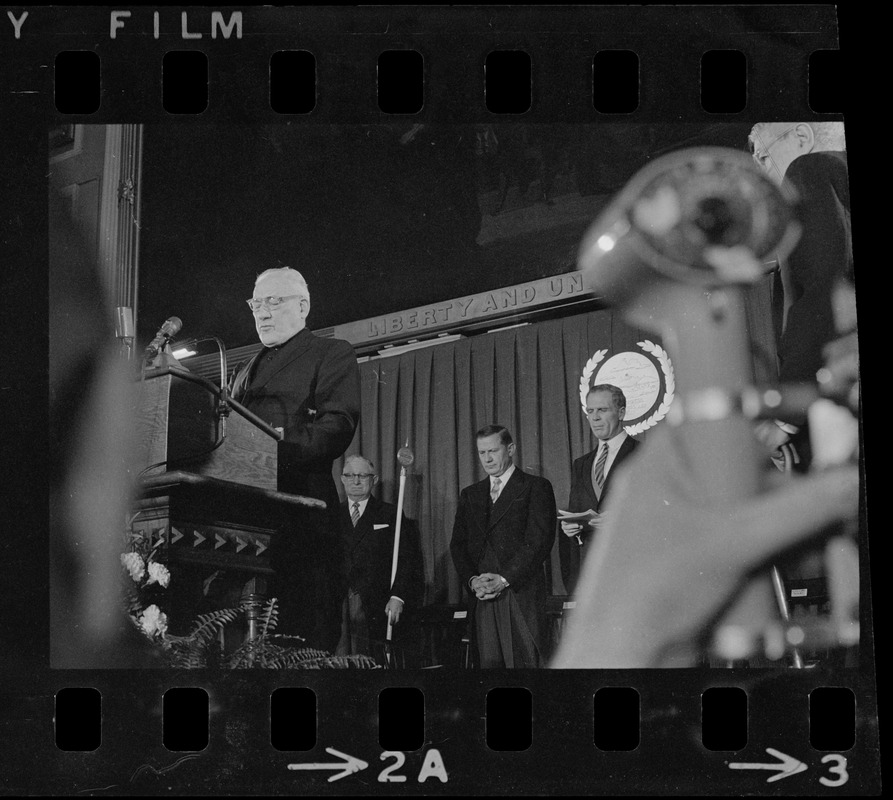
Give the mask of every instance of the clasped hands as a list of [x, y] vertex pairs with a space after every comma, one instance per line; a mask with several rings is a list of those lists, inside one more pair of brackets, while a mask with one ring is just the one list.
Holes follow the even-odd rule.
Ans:
[[473, 578], [470, 583], [470, 587], [475, 594], [478, 600], [489, 600], [497, 598], [507, 586], [506, 581], [498, 574], [486, 572]]

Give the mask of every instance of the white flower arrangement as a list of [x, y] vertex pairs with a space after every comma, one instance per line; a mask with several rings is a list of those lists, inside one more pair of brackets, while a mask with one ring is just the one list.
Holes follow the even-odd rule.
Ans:
[[148, 572], [149, 578], [146, 584], [147, 586], [157, 582], [162, 588], [167, 588], [170, 580], [170, 573], [167, 567], [157, 562], [150, 561], [148, 565]]
[[169, 633], [169, 616], [158, 606], [158, 599], [171, 582], [171, 573], [167, 566], [152, 559], [165, 539], [149, 534], [139, 535], [132, 528], [132, 517], [128, 522], [124, 540], [128, 551], [121, 554], [123, 599], [130, 621], [152, 644], [156, 651], [171, 667], [190, 669], [217, 667], [232, 669], [259, 667], [274, 669], [371, 668], [379, 668], [375, 660], [367, 656], [337, 656], [298, 645], [306, 640], [299, 636], [274, 634], [278, 619], [277, 599], [273, 597], [265, 602], [258, 618], [258, 634], [254, 639], [245, 642], [232, 653], [224, 653], [219, 636], [226, 626], [244, 619], [246, 605], [222, 609], [199, 615], [186, 635]]
[[131, 620], [142, 633], [155, 642], [167, 640], [168, 619], [157, 603], [159, 589], [165, 589], [169, 586], [171, 574], [167, 566], [152, 559], [163, 540], [160, 536], [153, 544], [153, 536], [137, 536], [129, 525], [130, 530], [124, 535], [129, 547], [128, 551], [121, 554], [120, 560], [126, 575], [124, 590], [125, 604]]
[[138, 553], [133, 552], [122, 553], [120, 558], [123, 566], [129, 573], [131, 578], [134, 582], [139, 583], [145, 575], [146, 569], [144, 560]]
[[159, 609], [157, 605], [153, 604], [143, 610], [138, 621], [142, 630], [149, 638], [153, 638], [157, 637], [163, 639], [167, 631], [167, 615]]

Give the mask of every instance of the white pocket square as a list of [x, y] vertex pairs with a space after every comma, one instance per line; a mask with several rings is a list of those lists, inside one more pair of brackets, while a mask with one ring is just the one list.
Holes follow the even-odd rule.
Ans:
[[373, 527], [374, 530], [378, 530], [383, 529], [389, 527], [389, 525], [387, 524], [374, 524]]

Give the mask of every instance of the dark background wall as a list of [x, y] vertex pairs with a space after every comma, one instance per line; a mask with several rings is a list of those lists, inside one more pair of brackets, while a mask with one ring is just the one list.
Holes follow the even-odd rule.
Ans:
[[183, 337], [216, 334], [231, 348], [257, 341], [251, 315], [245, 303], [257, 274], [270, 266], [293, 266], [304, 274], [313, 295], [309, 327], [315, 329], [573, 270], [579, 241], [596, 211], [649, 159], [682, 146], [711, 145], [745, 148], [749, 124], [691, 125], [414, 125], [406, 123], [389, 125], [146, 125], [143, 164], [138, 332], [140, 343], [148, 340], [167, 317], [175, 314], [184, 320]]

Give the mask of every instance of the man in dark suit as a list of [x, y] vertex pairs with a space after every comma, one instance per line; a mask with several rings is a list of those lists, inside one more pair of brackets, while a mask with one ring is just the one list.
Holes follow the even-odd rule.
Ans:
[[[773, 289], [773, 310], [778, 346], [779, 382], [816, 382], [816, 374], [825, 364], [824, 347], [842, 335], [855, 330], [855, 300], [852, 292], [853, 264], [847, 158], [843, 122], [758, 123], [752, 130], [749, 139], [754, 159], [770, 178], [785, 187], [791, 188], [799, 200], [799, 218], [802, 228], [800, 239], [791, 254], [779, 264]], [[810, 459], [810, 442], [806, 428], [798, 430], [788, 419], [760, 424], [757, 430], [759, 437], [772, 448], [793, 442], [795, 458], [804, 472]]]
[[264, 271], [257, 279], [252, 299], [248, 301], [263, 348], [247, 363], [236, 370], [232, 391], [234, 398], [285, 435], [278, 448], [278, 490], [320, 499], [327, 503], [327, 515], [302, 514], [273, 537], [268, 555], [275, 574], [273, 591], [280, 601], [280, 632], [302, 635], [310, 645], [332, 651], [340, 637], [341, 560], [337, 518], [339, 498], [332, 474], [332, 464], [346, 449], [352, 440], [360, 415], [359, 373], [353, 348], [345, 341], [316, 337], [305, 326], [311, 303], [306, 283], [298, 272], [288, 267]]
[[553, 489], [548, 480], [524, 472], [512, 464], [515, 446], [508, 431], [503, 426], [491, 425], [479, 430], [476, 437], [478, 456], [488, 477], [464, 489], [461, 493], [450, 546], [454, 564], [463, 583], [473, 594], [470, 614], [478, 665], [483, 668], [502, 667], [542, 667], [546, 632], [546, 585], [545, 562], [552, 547], [556, 509]]
[[343, 601], [341, 639], [336, 650], [337, 655], [360, 654], [373, 655], [373, 641], [383, 642], [386, 638], [388, 619], [392, 622], [394, 640], [406, 625], [397, 624], [421, 604], [424, 581], [420, 546], [417, 529], [407, 517], [402, 517], [396, 575], [392, 586], [391, 579], [397, 517], [397, 507], [373, 497], [371, 493], [378, 480], [373, 464], [361, 455], [353, 455], [346, 458], [341, 476], [347, 499], [340, 507], [339, 519], [344, 558], [344, 567], [348, 591]]
[[594, 511], [597, 515], [585, 524], [575, 521], [561, 521], [562, 535], [559, 540], [559, 553], [563, 580], [568, 594], [572, 594], [576, 586], [582, 564], [599, 524], [599, 514], [604, 513], [611, 476], [635, 450], [639, 443], [625, 432], [622, 425], [626, 408], [626, 399], [621, 389], [611, 384], [599, 384], [592, 387], [587, 396], [586, 414], [591, 429], [599, 444], [597, 448], [573, 462], [570, 496], [566, 510], [572, 512]]
[[[754, 159], [772, 180], [793, 190], [799, 201], [798, 215], [802, 230], [799, 242], [787, 258], [780, 261], [773, 289], [773, 308], [779, 358], [779, 383], [817, 383], [817, 372], [826, 366], [825, 347], [843, 335], [856, 335], [856, 313], [848, 172], [844, 125], [840, 122], [758, 123], [748, 136]], [[781, 463], [780, 455], [788, 455], [797, 472], [807, 472], [813, 458], [811, 427], [795, 418], [761, 422], [756, 429], [759, 439], [776, 451], [776, 463]], [[790, 581], [826, 579], [821, 548], [811, 548], [779, 565], [784, 578]]]

